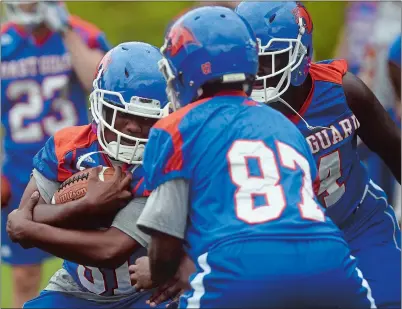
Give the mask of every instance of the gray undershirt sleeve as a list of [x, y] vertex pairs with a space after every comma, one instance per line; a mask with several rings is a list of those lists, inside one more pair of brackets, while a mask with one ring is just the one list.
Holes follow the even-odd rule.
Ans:
[[185, 239], [185, 234], [187, 223], [187, 217], [189, 210], [189, 184], [187, 180], [183, 179], [174, 179], [164, 183], [154, 190], [148, 199], [144, 209], [137, 222], [139, 229], [148, 234], [152, 234], [152, 229], [181, 239]]
[[35, 180], [40, 194], [47, 204], [50, 204], [53, 196], [54, 194], [58, 189], [60, 185], [60, 183], [59, 182], [50, 180], [47, 178], [37, 170], [33, 168], [32, 176], [33, 176]]
[[113, 221], [112, 226], [120, 230], [128, 235], [137, 241], [141, 245], [146, 248], [147, 248], [150, 241], [150, 236], [142, 232], [137, 226], [137, 221], [146, 204], [147, 198], [143, 197], [139, 197], [134, 199], [124, 208], [120, 210]]

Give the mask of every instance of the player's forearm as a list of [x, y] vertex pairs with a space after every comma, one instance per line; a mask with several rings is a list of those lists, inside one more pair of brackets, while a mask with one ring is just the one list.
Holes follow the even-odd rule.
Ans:
[[96, 49], [90, 49], [81, 38], [77, 33], [72, 30], [68, 30], [64, 36], [64, 42], [66, 46], [70, 53], [73, 68], [79, 80], [82, 85], [87, 91], [91, 91], [92, 87], [93, 78], [95, 74], [98, 65], [104, 54], [104, 53]]
[[33, 221], [40, 223], [48, 224], [52, 226], [63, 228], [70, 228], [83, 229], [90, 228], [90, 223], [88, 218], [85, 214], [85, 199], [81, 199], [73, 201], [64, 204], [56, 205], [46, 204], [42, 204], [36, 205], [33, 211]]
[[151, 277], [153, 282], [156, 286], [161, 285], [165, 283], [169, 280], [174, 277], [178, 270], [184, 253], [181, 247], [177, 248], [172, 248], [170, 242], [164, 242], [163, 239], [156, 237], [152, 237], [152, 240], [149, 246], [148, 251], [148, 255], [150, 262]]
[[120, 250], [119, 239], [114, 235], [108, 235], [108, 230], [83, 231], [63, 229], [33, 222], [28, 222], [24, 229], [23, 241], [27, 242], [34, 246], [39, 248], [61, 258], [83, 265], [96, 267], [111, 268], [117, 267], [126, 261], [135, 248], [132, 248]]

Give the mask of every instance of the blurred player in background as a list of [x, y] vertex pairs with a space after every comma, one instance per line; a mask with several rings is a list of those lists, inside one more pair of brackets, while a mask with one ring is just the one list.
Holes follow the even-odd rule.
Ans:
[[379, 2], [371, 1], [372, 2], [364, 1], [349, 1], [346, 6], [345, 13], [345, 21], [344, 26], [341, 30], [339, 35], [338, 44], [335, 53], [336, 58], [345, 58], [348, 62], [348, 67], [350, 72], [356, 75], [358, 74], [361, 67], [369, 40], [373, 33], [374, 27], [374, 20], [375, 20]]
[[401, 2], [385, 1], [380, 1], [376, 3], [377, 7], [375, 18], [372, 19], [373, 26], [371, 33], [368, 37], [367, 43], [365, 47], [365, 52], [358, 76], [373, 92], [376, 96], [381, 104], [387, 109], [393, 107], [396, 97], [388, 73], [387, 63], [389, 47], [393, 42], [395, 38], [401, 31], [401, 12], [402, 7]]
[[[398, 219], [400, 219], [401, 209], [401, 202], [400, 198], [401, 188], [399, 183], [395, 179], [390, 170], [377, 154], [370, 151], [370, 149], [363, 143], [359, 145], [359, 154], [367, 166], [370, 176], [387, 194], [389, 201], [392, 201], [392, 205], [394, 206]], [[389, 107], [387, 110], [391, 118], [400, 128], [401, 126], [401, 118], [400, 114], [401, 104], [401, 35], [399, 34], [389, 48], [389, 52], [387, 60], [387, 71], [394, 90], [396, 100], [394, 105]]]
[[[395, 37], [400, 34], [401, 28], [401, 2], [381, 1], [379, 2], [360, 2], [350, 3], [348, 12], [351, 18], [348, 19], [347, 30], [341, 40], [341, 46], [347, 45], [346, 53], [337, 53], [338, 57], [346, 56], [349, 66], [349, 71], [355, 74], [371, 89], [385, 109], [389, 112], [392, 119], [395, 120], [394, 108], [401, 101], [398, 98], [400, 92], [393, 91], [394, 85], [389, 73], [388, 62], [388, 51]], [[360, 158], [368, 168], [370, 177], [379, 185], [383, 188], [392, 204], [396, 207], [396, 212], [400, 211], [400, 203], [398, 198], [393, 195], [399, 192], [399, 185], [396, 185], [397, 192], [395, 189], [395, 180], [387, 166], [382, 161], [378, 155], [370, 150], [369, 147], [358, 138], [358, 149]], [[356, 66], [358, 62], [358, 70], [354, 70]]]
[[369, 308], [373, 305], [368, 286], [357, 269], [339, 229], [326, 217], [313, 192], [312, 181], [316, 175], [315, 163], [305, 139], [296, 127], [278, 111], [249, 99], [258, 66], [257, 42], [253, 32], [243, 20], [230, 9], [221, 7], [202, 7], [189, 12], [176, 21], [166, 37], [165, 45], [161, 49], [165, 58], [159, 63], [168, 83], [167, 93], [170, 100], [183, 108], [156, 123], [151, 131], [144, 158], [146, 188], [153, 190], [136, 225], [153, 236], [148, 253], [150, 260], [152, 279], [155, 284], [162, 284], [176, 273], [186, 252], [196, 265], [197, 270], [190, 278], [191, 289], [180, 298], [180, 308], [283, 308], [340, 306], [358, 308]]
[[[145, 144], [151, 127], [157, 119], [164, 117], [169, 111], [165, 90], [166, 83], [157, 65], [162, 56], [158, 49], [146, 43], [131, 42], [118, 45], [105, 56], [100, 64], [91, 98], [91, 108], [95, 121], [88, 125], [65, 128], [52, 136], [35, 157], [33, 177], [26, 189], [20, 208], [9, 215], [8, 230], [13, 240], [38, 247], [57, 256], [65, 259], [63, 268], [56, 273], [40, 296], [26, 303], [23, 308], [144, 308], [151, 293], [138, 291], [131, 285], [128, 268], [139, 257], [145, 255], [149, 237], [137, 229], [136, 223], [149, 192], [145, 189], [141, 165]], [[83, 198], [55, 206], [49, 204], [60, 183], [81, 170], [99, 166], [114, 166], [117, 171], [113, 179], [103, 182], [98, 179], [97, 171], [90, 175], [87, 193]], [[29, 198], [38, 188], [43, 199], [33, 209]], [[127, 173], [124, 179], [120, 180], [121, 168]], [[131, 202], [120, 211], [122, 202], [124, 206]]]
[[396, 179], [400, 182], [401, 158], [401, 136], [400, 131], [374, 95], [362, 81], [347, 71], [347, 66], [345, 60], [328, 60], [317, 63], [310, 63], [313, 50], [312, 39], [313, 23], [306, 8], [300, 2], [243, 2], [236, 8], [236, 12], [246, 19], [254, 30], [259, 41], [260, 66], [256, 84], [252, 97], [259, 101], [268, 103], [286, 115], [296, 124], [307, 140], [317, 163], [319, 183], [316, 189], [320, 201], [327, 209], [327, 213], [336, 224], [342, 229], [360, 268], [373, 290], [373, 297], [378, 306], [397, 308], [401, 302], [401, 267], [400, 232], [392, 207], [388, 204], [385, 192], [371, 180], [356, 151], [356, 140], [358, 134], [372, 151], [376, 152], [389, 167]]
[[67, 126], [83, 124], [88, 122], [86, 99], [86, 94], [90, 89], [97, 64], [109, 48], [104, 36], [96, 27], [74, 16], [70, 16], [62, 2], [53, 2], [22, 1], [4, 4], [8, 21], [1, 28], [1, 82], [1, 119], [4, 130], [1, 192], [2, 216], [2, 262], [12, 265], [13, 307], [21, 307], [25, 301], [38, 294], [40, 280], [41, 264], [48, 254], [36, 249], [24, 251], [17, 245], [11, 243], [5, 231], [7, 215], [18, 206], [32, 170], [32, 158], [52, 134]]

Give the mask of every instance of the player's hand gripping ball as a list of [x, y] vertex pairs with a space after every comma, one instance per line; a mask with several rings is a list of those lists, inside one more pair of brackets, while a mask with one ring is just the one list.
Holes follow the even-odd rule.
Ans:
[[[62, 183], [59, 188], [54, 195], [51, 202], [53, 204], [63, 204], [75, 200], [77, 200], [85, 196], [87, 192], [88, 182], [90, 171], [97, 168], [90, 168], [76, 173]], [[103, 167], [98, 176], [101, 181], [106, 181], [112, 178], [115, 171], [113, 167]]]

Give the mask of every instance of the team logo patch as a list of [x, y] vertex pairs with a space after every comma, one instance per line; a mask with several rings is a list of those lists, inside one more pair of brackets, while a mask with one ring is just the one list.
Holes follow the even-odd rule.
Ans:
[[308, 34], [309, 33], [310, 34], [312, 32], [313, 28], [313, 23], [311, 17], [309, 13], [305, 7], [301, 2], [296, 2], [297, 6], [296, 8], [292, 10], [292, 12], [295, 17], [295, 21], [298, 25], [300, 16], [303, 20], [304, 26]]
[[200, 45], [200, 44], [191, 31], [182, 25], [178, 24], [172, 28], [167, 37], [167, 42], [166, 51], [169, 51], [171, 56], [174, 56], [179, 53], [182, 48], [187, 46], [191, 44]]
[[201, 65], [201, 67], [202, 71], [204, 75], [207, 75], [211, 73], [211, 63], [209, 62], [207, 62]]

